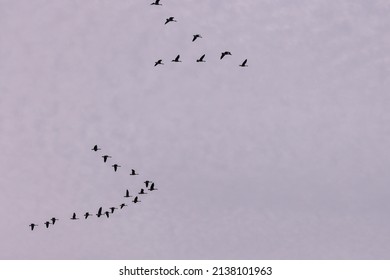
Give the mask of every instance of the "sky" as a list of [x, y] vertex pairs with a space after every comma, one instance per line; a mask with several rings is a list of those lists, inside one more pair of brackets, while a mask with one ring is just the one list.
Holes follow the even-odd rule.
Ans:
[[[390, 259], [389, 186], [390, 144], [390, 35], [390, 3], [386, 0], [350, 0], [338, 1], [316, 0], [161, 0], [162, 6], [151, 6], [151, 0], [34, 0], [0, 0], [0, 221], [0, 259]], [[95, 214], [100, 206], [105, 209], [122, 203], [129, 205], [109, 217], [69, 220], [74, 212], [81, 217], [87, 211]], [[141, 203], [135, 204], [123, 197], [127, 188], [135, 196], [146, 180], [152, 180], [158, 190], [140, 197]], [[58, 218], [57, 223], [46, 229], [43, 223], [52, 217]], [[173, 15], [177, 21], [165, 25], [165, 19]], [[220, 59], [222, 51], [230, 51], [233, 55]], [[105, 154], [112, 156], [105, 164], [100, 156]], [[180, 53], [182, 63], [170, 62]], [[192, 36], [199, 33], [204, 37], [192, 42]], [[116, 173], [111, 166], [115, 163], [122, 166]], [[195, 62], [204, 53], [206, 63]], [[135, 169], [140, 175], [130, 176], [130, 169]], [[249, 67], [238, 67], [247, 58]], [[33, 231], [27, 226], [32, 223], [39, 224]], [[96, 144], [102, 149], [96, 152], [90, 150]], [[158, 58], [165, 64], [153, 67]]]

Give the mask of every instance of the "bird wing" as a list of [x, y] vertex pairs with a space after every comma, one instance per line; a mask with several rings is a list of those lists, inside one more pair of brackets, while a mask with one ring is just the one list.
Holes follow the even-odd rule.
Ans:
[[129, 190], [126, 190], [126, 196], [129, 196]]
[[203, 60], [205, 58], [205, 54], [201, 56], [200, 60]]
[[223, 58], [225, 55], [225, 53], [222, 53], [220, 59], [224, 59]]
[[245, 59], [243, 63], [243, 65], [246, 65], [247, 61], [247, 59]]
[[101, 215], [102, 213], [102, 207], [100, 207], [98, 211], [98, 215]]

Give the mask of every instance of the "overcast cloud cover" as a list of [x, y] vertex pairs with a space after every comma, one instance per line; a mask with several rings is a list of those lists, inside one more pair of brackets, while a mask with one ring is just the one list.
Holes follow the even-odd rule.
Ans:
[[[150, 6], [151, 0], [0, 0], [0, 222], [0, 259], [390, 259], [390, 187], [390, 80], [390, 2], [386, 0], [223, 0], [162, 0], [163, 7]], [[159, 190], [143, 197], [140, 204], [133, 204], [109, 218], [70, 221], [72, 213], [96, 212], [99, 207], [116, 206], [125, 201], [124, 190], [138, 191], [146, 179], [153, 180]], [[42, 223], [52, 217], [59, 217], [59, 223], [47, 230]], [[164, 25], [165, 19], [173, 15], [179, 22]], [[192, 34], [201, 33], [204, 38], [191, 43]], [[230, 50], [233, 55], [220, 60], [220, 52]], [[141, 174], [137, 178], [127, 175], [132, 167]], [[153, 68], [155, 60], [164, 59], [165, 65]], [[100, 156], [106, 153], [113, 157], [105, 164]], [[207, 63], [194, 62], [205, 52]], [[116, 174], [109, 165], [114, 163], [122, 166]], [[32, 233], [28, 226], [32, 222], [40, 224]], [[249, 68], [237, 67], [247, 57]], [[96, 153], [90, 150], [97, 143], [103, 150]], [[170, 63], [180, 53], [182, 63]]]

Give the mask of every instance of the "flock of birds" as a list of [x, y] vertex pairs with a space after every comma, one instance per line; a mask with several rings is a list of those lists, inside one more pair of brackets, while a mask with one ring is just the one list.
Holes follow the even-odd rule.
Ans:
[[[95, 215], [99, 218], [105, 215], [108, 219], [117, 209], [122, 209], [128, 205], [126, 203], [122, 203], [117, 207], [113, 206], [103, 210], [103, 207], [100, 207]], [[141, 188], [137, 194], [132, 201], [134, 203], [140, 203], [141, 201], [138, 197], [142, 195], [146, 195], [145, 189], [151, 192], [156, 190], [154, 182], [148, 180], [144, 181], [145, 188]], [[52, 218], [42, 224], [47, 228], [56, 224], [56, 221], [60, 221], [56, 217], [52, 217]], [[131, 198], [133, 197], [127, 188], [124, 195], [124, 198]], [[89, 212], [85, 212], [84, 216], [83, 214], [84, 219], [88, 219], [90, 217], [95, 216]], [[114, 172], [117, 172], [119, 167], [122, 167], [116, 163], [112, 165]], [[131, 176], [135, 176], [140, 175], [132, 168], [129, 174]], [[75, 212], [70, 218], [70, 220], [78, 220], [80, 219]], [[29, 226], [32, 231], [39, 225], [32, 222]], [[102, 156], [104, 163], [106, 163], [111, 156], [107, 155]], [[96, 145], [90, 150], [97, 152], [101, 149]]]
[[[229, 55], [231, 56], [233, 54], [229, 51], [224, 51], [221, 53], [220, 60], [224, 58]], [[177, 22], [177, 21], [174, 17], [170, 17], [165, 20], [165, 25], [171, 22]], [[206, 62], [205, 58], [206, 54], [202, 54], [200, 58], [195, 61], [197, 62]], [[163, 61], [164, 60], [160, 59], [154, 63], [154, 67], [155, 67], [159, 65], [164, 65]], [[193, 34], [192, 42], [196, 41], [198, 38], [202, 38], [201, 34], [195, 34], [194, 36]], [[162, 5], [160, 0], [155, 0], [155, 1], [150, 4], [152, 5], [159, 6], [163, 6]], [[180, 59], [180, 54], [175, 57], [176, 58], [170, 61], [176, 63], [178, 62], [182, 62]], [[249, 61], [246, 59], [238, 66], [242, 67], [248, 67], [247, 62]]]

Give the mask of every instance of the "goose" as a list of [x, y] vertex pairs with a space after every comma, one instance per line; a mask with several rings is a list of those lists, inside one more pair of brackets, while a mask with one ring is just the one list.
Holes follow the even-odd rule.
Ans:
[[124, 197], [128, 198], [131, 197], [133, 197], [129, 195], [129, 190], [126, 190], [126, 193]]
[[148, 194], [146, 193], [145, 193], [143, 188], [141, 188], [140, 192], [138, 194], [142, 195], [143, 194]]
[[130, 175], [140, 175], [137, 173], [135, 173], [137, 172], [133, 169], [132, 168]]
[[111, 210], [111, 214], [113, 214], [115, 209], [119, 209], [115, 207], [110, 207], [109, 209]]
[[168, 19], [167, 17], [165, 24], [166, 24], [170, 22], [178, 22], [173, 18], [175, 17], [169, 17]]
[[222, 52], [220, 59], [222, 59], [227, 55], [233, 55], [228, 51], [224, 51], [226, 52]]
[[193, 42], [198, 38], [202, 38], [203, 37], [199, 34], [197, 34], [193, 35], [192, 43]]
[[142, 201], [138, 200], [138, 196], [136, 196], [133, 201], [133, 203], [138, 203]]
[[84, 216], [86, 220], [89, 216], [93, 216], [88, 212], [87, 211], [84, 215]]
[[46, 225], [46, 228], [48, 228], [50, 224], [49, 220], [48, 222], [47, 220], [44, 224]]
[[120, 165], [116, 164], [112, 165], [112, 168], [113, 166], [115, 173], [117, 171], [118, 167], [122, 167]]
[[156, 67], [158, 65], [164, 65], [164, 62], [163, 64], [162, 59], [159, 59], [159, 60], [155, 62], [154, 67]]
[[105, 163], [106, 161], [107, 163], [107, 159], [112, 157], [108, 155], [103, 155], [102, 157]]
[[109, 218], [109, 212], [107, 211], [106, 210], [104, 214], [108, 217], [106, 218]]
[[72, 218], [69, 219], [73, 220], [77, 220], [80, 218], [76, 218], [76, 213], [73, 213]]
[[52, 219], [51, 217], [52, 224], [54, 225], [56, 221], [60, 220], [58, 219], [57, 219], [53, 217]]
[[203, 59], [205, 58], [205, 54], [203, 54], [200, 58], [195, 61], [200, 62], [207, 62]]
[[158, 5], [162, 6], [162, 4], [160, 4], [160, 0], [154, 0], [156, 1], [150, 4], [151, 5]]
[[175, 59], [171, 61], [174, 62], [183, 62], [178, 59], [180, 59], [180, 55], [177, 55]]
[[32, 232], [36, 226], [37, 226], [39, 225], [33, 223], [28, 226], [31, 228]]
[[147, 189], [149, 184], [150, 183], [152, 182], [148, 180], [144, 182], [146, 186]]
[[154, 188], [154, 183], [152, 183], [149, 189], [149, 191], [153, 191], [158, 189]]
[[98, 217], [100, 217], [102, 214], [102, 207], [100, 207], [97, 214], [95, 215]]
[[247, 61], [247, 59], [246, 59], [242, 62], [243, 63], [238, 66], [243, 67], [248, 67], [248, 65], [246, 65]]
[[126, 206], [129, 206], [124, 203], [123, 202], [120, 206], [120, 210], [121, 209]]
[[97, 145], [96, 145], [91, 149], [96, 152], [96, 151], [101, 150], [100, 147], [99, 149]]

